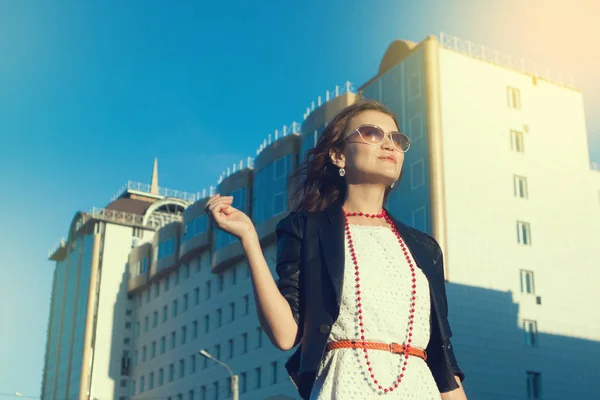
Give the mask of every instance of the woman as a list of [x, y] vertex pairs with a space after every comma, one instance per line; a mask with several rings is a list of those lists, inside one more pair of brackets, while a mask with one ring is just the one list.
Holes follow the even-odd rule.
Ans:
[[345, 109], [331, 121], [297, 173], [298, 183], [291, 202], [292, 212], [277, 225], [277, 273], [280, 279], [276, 283], [263, 256], [256, 231], [249, 217], [232, 207], [232, 197], [217, 195], [208, 200], [206, 209], [217, 227], [239, 238], [248, 259], [260, 324], [274, 345], [284, 351], [300, 345], [286, 366], [303, 399], [371, 399], [383, 394], [390, 398], [415, 399], [467, 399], [461, 384], [464, 377], [456, 362], [450, 342], [451, 332], [448, 322], [441, 249], [434, 239], [395, 220], [383, 207], [390, 191], [401, 175], [404, 154], [409, 148], [409, 138], [399, 132], [397, 119], [386, 107], [374, 101], [362, 100]]

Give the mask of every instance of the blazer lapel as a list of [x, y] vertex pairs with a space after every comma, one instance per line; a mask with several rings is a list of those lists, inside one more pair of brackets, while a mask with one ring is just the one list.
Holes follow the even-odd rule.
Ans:
[[339, 202], [335, 202], [324, 211], [325, 216], [318, 230], [320, 244], [323, 260], [332, 283], [335, 294], [338, 310], [341, 303], [341, 299], [343, 283], [345, 258], [345, 242], [344, 231], [345, 227], [342, 207]]

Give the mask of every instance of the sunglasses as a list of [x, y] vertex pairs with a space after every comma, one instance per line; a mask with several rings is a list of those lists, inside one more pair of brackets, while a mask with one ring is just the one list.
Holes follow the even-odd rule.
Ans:
[[383, 142], [386, 136], [389, 135], [393, 144], [399, 151], [406, 152], [410, 147], [410, 140], [408, 136], [398, 131], [395, 131], [387, 133], [380, 127], [373, 125], [361, 125], [348, 134], [345, 139], [347, 139], [357, 134], [366, 143], [370, 145], [377, 145]]

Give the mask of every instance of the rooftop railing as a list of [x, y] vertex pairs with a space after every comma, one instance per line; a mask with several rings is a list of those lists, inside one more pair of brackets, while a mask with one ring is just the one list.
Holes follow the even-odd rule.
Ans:
[[232, 167], [228, 167], [225, 171], [223, 171], [218, 180], [218, 184], [221, 184], [222, 181], [231, 175], [235, 173], [244, 169], [253, 169], [254, 165], [254, 159], [248, 156], [246, 160], [241, 160], [237, 163], [233, 164]]
[[[151, 185], [139, 182], [129, 181], [124, 185], [111, 197], [111, 201], [113, 201], [120, 197], [122, 194], [129, 190], [141, 192], [151, 194]], [[190, 193], [182, 191], [160, 187], [158, 189], [158, 195], [165, 197], [179, 198], [192, 203], [198, 200], [198, 194]]]
[[296, 122], [292, 122], [292, 124], [288, 126], [284, 126], [281, 130], [276, 129], [273, 134], [269, 134], [260, 145], [256, 152], [257, 156], [267, 147], [278, 140], [290, 134], [301, 134], [301, 124]]
[[51, 248], [48, 254], [48, 258], [49, 258], [55, 253], [59, 250], [59, 248], [67, 246], [66, 245], [66, 241], [64, 237], [63, 237]]
[[327, 102], [343, 94], [348, 93], [356, 93], [356, 90], [354, 86], [350, 81], [346, 81], [342, 86], [338, 85], [337, 84], [333, 90], [327, 90], [325, 93], [325, 97], [319, 96], [317, 98], [317, 102], [313, 101], [310, 107], [307, 107], [306, 111], [303, 116], [304, 120], [318, 107]]
[[577, 89], [575, 86], [573, 76], [563, 76], [562, 73], [553, 71], [549, 68], [538, 64], [534, 62], [529, 62], [517, 57], [492, 49], [486, 47], [482, 45], [441, 32], [440, 35], [440, 45], [445, 48], [485, 61], [530, 75], [538, 77], [553, 83], [573, 89]]

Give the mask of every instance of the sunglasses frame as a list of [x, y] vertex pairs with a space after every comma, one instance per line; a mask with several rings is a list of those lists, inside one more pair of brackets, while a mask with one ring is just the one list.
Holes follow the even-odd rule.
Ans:
[[[357, 133], [360, 137], [364, 143], [375, 146], [380, 144], [384, 141], [387, 136], [389, 136], [391, 141], [396, 149], [404, 153], [405, 153], [410, 149], [411, 143], [410, 138], [405, 134], [399, 131], [386, 132], [380, 127], [375, 125], [369, 124], [364, 124], [359, 126], [349, 133], [344, 139], [345, 140]], [[361, 131], [359, 130], [364, 127], [369, 127], [374, 128], [382, 132], [383, 132], [383, 137], [381, 141], [376, 143], [368, 142], [362, 135]], [[393, 139], [393, 133], [397, 133], [405, 137], [408, 144], [408, 147], [404, 150], [398, 147]]]

